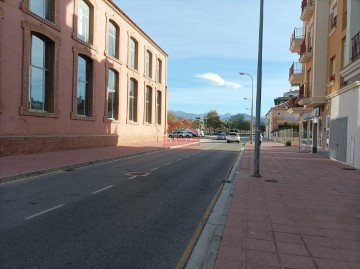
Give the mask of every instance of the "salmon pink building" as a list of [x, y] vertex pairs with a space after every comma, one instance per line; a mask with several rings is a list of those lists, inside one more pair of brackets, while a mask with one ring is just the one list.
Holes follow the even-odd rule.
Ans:
[[167, 97], [167, 54], [118, 7], [111, 0], [0, 0], [0, 156], [7, 155], [114, 145], [142, 141], [153, 141], [162, 139], [166, 133]]

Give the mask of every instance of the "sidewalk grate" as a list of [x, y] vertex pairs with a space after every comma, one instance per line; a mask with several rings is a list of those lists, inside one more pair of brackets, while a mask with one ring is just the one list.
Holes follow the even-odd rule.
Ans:
[[265, 182], [274, 183], [278, 183], [278, 181], [276, 180], [265, 180]]

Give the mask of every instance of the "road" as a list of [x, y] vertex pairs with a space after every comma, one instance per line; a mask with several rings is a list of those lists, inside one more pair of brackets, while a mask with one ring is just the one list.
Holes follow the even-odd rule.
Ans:
[[107, 163], [16, 182], [0, 185], [1, 208], [0, 213], [0, 268], [167, 268], [175, 268], [194, 232], [210, 203], [226, 178], [241, 149], [241, 144], [228, 144], [224, 141], [205, 140], [197, 148], [169, 150], [129, 158]]

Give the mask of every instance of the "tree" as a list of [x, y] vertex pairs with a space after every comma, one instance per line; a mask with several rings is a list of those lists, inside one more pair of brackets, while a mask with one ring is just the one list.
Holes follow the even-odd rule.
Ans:
[[240, 114], [236, 114], [236, 115], [231, 116], [229, 120], [230, 127], [231, 129], [244, 130], [250, 130], [250, 125], [251, 125], [250, 121], [246, 121], [244, 116]]
[[218, 114], [215, 110], [211, 110], [211, 111], [207, 113], [206, 121], [207, 125], [207, 126], [210, 130], [212, 128], [213, 131], [221, 129], [222, 125], [220, 118]]
[[191, 122], [191, 126], [195, 129], [202, 129], [203, 125], [203, 124], [200, 117], [197, 117], [196, 119]]
[[175, 114], [171, 112], [168, 112], [167, 119], [168, 128], [168, 132], [174, 131], [173, 130], [177, 127], [175, 127], [177, 122], [177, 118]]

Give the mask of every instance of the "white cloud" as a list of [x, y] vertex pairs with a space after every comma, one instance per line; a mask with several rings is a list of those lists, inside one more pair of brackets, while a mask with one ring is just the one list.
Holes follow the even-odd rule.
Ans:
[[238, 89], [242, 87], [243, 86], [237, 83], [225, 81], [224, 79], [217, 74], [213, 73], [203, 73], [205, 74], [200, 74], [194, 75], [194, 77], [203, 79], [209, 81], [213, 84], [217, 86], [223, 86], [229, 88]]

